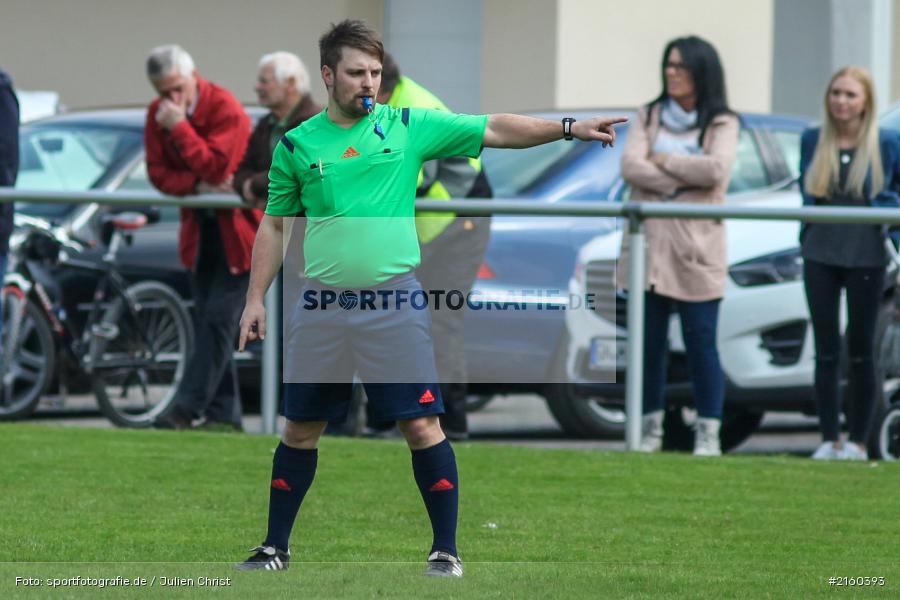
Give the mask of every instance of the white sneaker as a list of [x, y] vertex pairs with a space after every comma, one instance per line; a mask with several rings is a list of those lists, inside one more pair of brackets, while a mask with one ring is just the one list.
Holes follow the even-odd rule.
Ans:
[[701, 417], [697, 419], [697, 424], [695, 432], [694, 456], [722, 456], [719, 436], [721, 424], [721, 420], [713, 418], [703, 418]]
[[663, 443], [663, 428], [664, 410], [658, 410], [642, 415], [642, 431], [641, 442], [638, 449], [641, 452], [651, 453], [661, 451]]
[[811, 457], [814, 460], [834, 460], [842, 458], [842, 450], [836, 449], [834, 446], [834, 442], [826, 441], [821, 444], [813, 454]]
[[862, 461], [868, 461], [868, 456], [867, 451], [861, 448], [857, 444], [847, 440], [843, 444], [838, 458], [843, 460]]

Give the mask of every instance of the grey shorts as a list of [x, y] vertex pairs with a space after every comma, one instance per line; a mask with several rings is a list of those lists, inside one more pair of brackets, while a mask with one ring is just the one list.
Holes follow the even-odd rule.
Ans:
[[364, 383], [369, 401], [378, 418], [384, 420], [402, 420], [443, 413], [431, 335], [431, 317], [420, 284], [411, 272], [367, 289], [341, 290], [313, 281], [307, 281], [297, 301], [286, 332], [284, 361], [285, 401], [284, 413], [288, 419], [303, 421], [340, 419], [349, 409], [353, 377], [357, 375]]

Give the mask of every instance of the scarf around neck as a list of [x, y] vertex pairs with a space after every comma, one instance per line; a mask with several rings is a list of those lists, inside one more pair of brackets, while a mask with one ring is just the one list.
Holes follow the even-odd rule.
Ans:
[[690, 112], [686, 111], [674, 99], [668, 98], [662, 103], [661, 109], [660, 120], [665, 128], [674, 133], [683, 133], [689, 130], [697, 127], [697, 122], [698, 114], [696, 109]]

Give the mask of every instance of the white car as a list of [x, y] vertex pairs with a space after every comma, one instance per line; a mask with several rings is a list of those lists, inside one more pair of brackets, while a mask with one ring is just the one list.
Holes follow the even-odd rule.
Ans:
[[[726, 402], [722, 433], [723, 448], [732, 448], [746, 439], [758, 426], [765, 410], [814, 412], [813, 395], [814, 349], [802, 278], [802, 260], [799, 254], [798, 221], [730, 220], [726, 221], [729, 274], [720, 311], [718, 346], [726, 383]], [[570, 287], [572, 297], [593, 298], [593, 305], [565, 313], [568, 336], [567, 375], [571, 389], [568, 410], [581, 434], [620, 435], [624, 428], [624, 379], [626, 335], [626, 292], [616, 289], [614, 282], [622, 235], [621, 229], [593, 239], [581, 249]], [[679, 318], [673, 314], [669, 329], [670, 349], [667, 395], [666, 448], [687, 449], [692, 445], [692, 394]], [[763, 207], [799, 207], [802, 201], [798, 190], [794, 189], [758, 195], [729, 196], [727, 203]], [[884, 316], [879, 323], [878, 341], [887, 322], [895, 277], [889, 275], [890, 288], [886, 290]]]

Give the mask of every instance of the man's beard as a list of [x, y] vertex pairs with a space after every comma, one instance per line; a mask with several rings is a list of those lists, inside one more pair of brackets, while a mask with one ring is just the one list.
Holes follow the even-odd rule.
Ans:
[[353, 96], [349, 102], [345, 103], [338, 100], [337, 103], [342, 112], [348, 116], [358, 118], [364, 117], [369, 113], [363, 108], [361, 98], [357, 96]]

